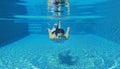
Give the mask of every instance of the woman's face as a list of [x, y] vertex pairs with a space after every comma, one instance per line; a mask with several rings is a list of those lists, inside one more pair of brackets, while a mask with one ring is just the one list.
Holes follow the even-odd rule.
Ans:
[[58, 33], [58, 36], [63, 36], [63, 33]]
[[63, 33], [58, 33], [57, 37], [58, 39], [62, 39]]

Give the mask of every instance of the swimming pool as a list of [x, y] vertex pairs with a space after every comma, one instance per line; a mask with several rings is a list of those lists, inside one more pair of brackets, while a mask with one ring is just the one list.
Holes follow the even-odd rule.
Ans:
[[[61, 17], [61, 18], [58, 17], [58, 18], [51, 16], [45, 12], [47, 7], [46, 6], [46, 1], [42, 1], [38, 0], [37, 1], [29, 0], [22, 1], [24, 0], [22, 0], [14, 3], [16, 4], [14, 6], [12, 1], [10, 4], [11, 4], [9, 8], [14, 8], [12, 7], [15, 6], [17, 10], [12, 9], [9, 9], [10, 13], [8, 15], [7, 13], [7, 9], [2, 9], [4, 10], [6, 14], [4, 14], [1, 10], [0, 12], [2, 12], [0, 19], [0, 34], [1, 32], [0, 39], [0, 69], [120, 69], [120, 35], [120, 28], [119, 14], [120, 10], [119, 9], [119, 5], [120, 1], [118, 0], [91, 0], [93, 1], [82, 0], [79, 2], [76, 0], [75, 1], [71, 0], [70, 2], [71, 6], [70, 11], [70, 15]], [[70, 35], [69, 39], [65, 41], [60, 43], [50, 40], [47, 32], [47, 28], [52, 28], [52, 25], [58, 21], [59, 19], [61, 19], [62, 23], [62, 28], [66, 29], [69, 25], [71, 32], [70, 30]], [[3, 2], [3, 6], [7, 4]], [[14, 13], [12, 13], [13, 11], [14, 10]]]

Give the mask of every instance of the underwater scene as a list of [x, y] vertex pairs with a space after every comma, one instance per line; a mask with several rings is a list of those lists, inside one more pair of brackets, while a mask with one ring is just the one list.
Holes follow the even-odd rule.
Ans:
[[120, 4], [120, 0], [2, 0], [0, 3], [0, 69], [120, 69], [120, 13], [120, 7], [119, 9]]

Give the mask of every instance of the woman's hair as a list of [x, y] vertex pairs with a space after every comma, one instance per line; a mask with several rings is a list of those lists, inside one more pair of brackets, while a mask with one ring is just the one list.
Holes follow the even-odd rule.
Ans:
[[55, 33], [56, 37], [58, 34], [59, 33], [65, 34], [64, 33], [66, 32], [62, 29], [57, 28], [56, 30], [51, 33]]
[[65, 33], [63, 29], [57, 29], [55, 33], [57, 36], [58, 34], [59, 33], [65, 34], [63, 33]]

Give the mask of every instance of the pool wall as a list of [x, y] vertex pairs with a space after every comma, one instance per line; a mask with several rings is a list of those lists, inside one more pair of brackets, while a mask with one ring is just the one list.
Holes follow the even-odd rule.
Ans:
[[17, 2], [21, 2], [18, 0], [11, 0], [13, 1], [9, 0], [4, 0], [0, 2], [0, 48], [2, 46], [10, 43], [24, 37], [24, 36], [28, 35], [28, 24], [26, 23], [20, 23], [18, 24], [14, 22], [15, 18], [14, 19], [14, 15], [18, 14], [21, 15], [25, 15], [27, 12], [25, 6], [21, 5], [17, 5]]
[[119, 15], [120, 10], [119, 6], [120, 4], [120, 0], [115, 0], [117, 1], [111, 1], [96, 5], [96, 7], [99, 9], [96, 9], [100, 12], [97, 14], [100, 14], [106, 17], [102, 19], [99, 19], [94, 27], [94, 34], [101, 36], [110, 40], [114, 41], [118, 43], [120, 43], [120, 13]]
[[0, 23], [0, 48], [2, 46], [10, 43], [22, 38], [28, 35], [28, 31], [27, 24], [23, 23], [25, 24], [21, 23], [22, 24], [18, 23], [20, 24], [13, 23], [12, 21], [0, 21], [1, 22], [3, 23]]

